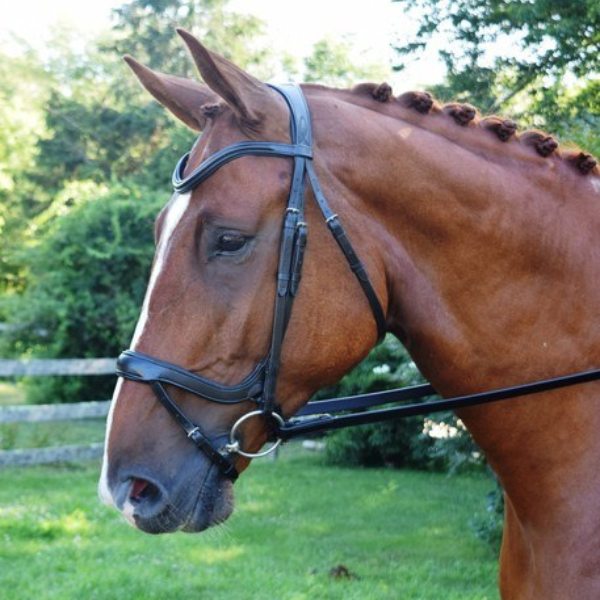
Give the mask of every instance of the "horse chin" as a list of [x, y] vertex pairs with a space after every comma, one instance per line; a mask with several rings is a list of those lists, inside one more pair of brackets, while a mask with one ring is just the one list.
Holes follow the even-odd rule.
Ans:
[[233, 512], [234, 504], [233, 484], [231, 480], [222, 476], [214, 466], [210, 471], [205, 484], [202, 488], [190, 513], [188, 518], [181, 527], [181, 531], [189, 533], [198, 533], [211, 527], [219, 525], [228, 519]]

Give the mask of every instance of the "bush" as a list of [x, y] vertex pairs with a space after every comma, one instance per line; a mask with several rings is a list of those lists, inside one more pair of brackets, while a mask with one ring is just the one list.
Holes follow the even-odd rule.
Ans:
[[479, 450], [462, 422], [451, 412], [443, 412], [426, 418], [424, 424], [424, 434], [433, 441], [428, 448], [428, 468], [435, 470], [446, 470], [450, 475], [460, 472], [466, 472], [474, 470], [480, 470], [485, 464], [484, 456]]
[[[64, 214], [55, 216], [40, 242], [27, 250], [23, 258], [28, 270], [29, 285], [23, 293], [11, 299], [8, 308], [10, 320], [16, 327], [2, 350], [16, 356], [61, 358], [117, 356], [120, 350], [128, 346], [141, 306], [153, 253], [153, 222], [165, 195], [138, 188], [122, 187], [106, 192], [94, 187], [85, 201], [65, 200], [60, 209]], [[51, 378], [34, 378], [27, 382], [28, 400], [35, 402], [63, 402], [103, 398], [110, 395], [115, 377], [55, 377]]]
[[498, 480], [494, 477], [495, 483], [495, 487], [487, 496], [487, 516], [472, 520], [469, 524], [478, 538], [490, 545], [495, 553], [499, 553], [500, 551], [503, 533], [504, 521], [504, 509], [505, 505], [504, 498], [504, 491]]
[[[422, 445], [429, 445], [429, 441], [423, 434], [423, 418], [415, 417], [350, 428], [333, 432], [327, 436], [326, 457], [330, 463], [353, 466], [423, 466], [427, 459], [427, 453]], [[372, 351], [366, 359], [336, 385], [320, 392], [316, 398], [344, 396], [377, 391], [420, 383], [423, 379], [403, 347], [393, 336], [387, 336], [383, 342]]]
[[[360, 426], [332, 432], [327, 436], [326, 459], [333, 464], [346, 465], [408, 467], [455, 472], [473, 468], [480, 468], [484, 461], [467, 431], [451, 412], [425, 417], [413, 417]], [[320, 392], [317, 398], [353, 395], [418, 384], [424, 381], [405, 349], [393, 336], [387, 336], [383, 343], [374, 349], [369, 356], [337, 385]]]

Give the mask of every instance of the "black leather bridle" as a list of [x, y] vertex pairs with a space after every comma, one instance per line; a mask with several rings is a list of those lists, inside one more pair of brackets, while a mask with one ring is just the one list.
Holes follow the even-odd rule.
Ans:
[[[379, 340], [385, 335], [386, 327], [384, 312], [364, 266], [355, 252], [337, 215], [332, 212], [324, 196], [313, 167], [312, 132], [310, 113], [301, 88], [292, 84], [283, 86], [272, 86], [285, 100], [289, 109], [291, 143], [245, 141], [230, 145], [211, 156], [185, 178], [184, 174], [190, 153], [180, 158], [173, 175], [173, 186], [176, 193], [190, 192], [228, 162], [244, 156], [287, 157], [294, 161], [289, 197], [283, 220], [277, 275], [277, 287], [269, 354], [237, 385], [224, 385], [172, 364], [132, 350], [123, 351], [117, 362], [117, 374], [127, 379], [150, 385], [159, 401], [184, 430], [189, 438], [216, 464], [224, 476], [234, 479], [238, 476], [233, 457], [238, 454], [250, 457], [261, 456], [272, 450], [283, 440], [316, 432], [437, 411], [448, 410], [532, 394], [599, 379], [600, 369], [534, 383], [448, 399], [370, 411], [364, 410], [390, 403], [423, 398], [437, 393], [430, 384], [375, 393], [309, 403], [290, 420], [283, 420], [275, 395], [282, 347], [294, 300], [298, 293], [307, 238], [307, 225], [305, 219], [305, 184], [308, 179], [315, 199], [328, 227], [356, 277], [372, 309]], [[189, 419], [173, 401], [164, 386], [171, 385], [215, 403], [232, 405], [251, 400], [257, 409], [240, 418], [233, 426], [228, 443], [223, 444], [209, 438], [198, 425]], [[240, 425], [254, 416], [264, 416], [277, 441], [266, 452], [250, 453], [241, 450], [237, 435]], [[331, 413], [357, 411], [335, 417]]]
[[[130, 350], [123, 352], [117, 361], [117, 375], [128, 379], [149, 384], [160, 402], [183, 428], [191, 440], [216, 463], [226, 476], [237, 477], [230, 454], [246, 454], [234, 443], [233, 434], [229, 445], [221, 447], [211, 441], [201, 429], [187, 417], [171, 399], [163, 385], [172, 385], [217, 403], [230, 404], [251, 400], [256, 403], [258, 409], [251, 414], [260, 414], [275, 420], [275, 426], [283, 425], [275, 395], [282, 346], [294, 301], [298, 293], [307, 238], [307, 225], [305, 219], [305, 186], [307, 179], [328, 227], [343, 253], [370, 303], [376, 323], [379, 340], [385, 335], [385, 319], [384, 312], [364, 266], [356, 254], [336, 214], [332, 212], [324, 196], [313, 168], [312, 133], [310, 113], [301, 88], [295, 85], [273, 87], [285, 100], [289, 109], [291, 144], [274, 142], [249, 141], [233, 144], [215, 153], [185, 178], [184, 173], [190, 153], [180, 158], [173, 175], [174, 191], [181, 194], [191, 191], [227, 163], [242, 156], [288, 157], [293, 159], [294, 163], [288, 203], [284, 215], [280, 246], [274, 314], [269, 353], [241, 383], [232, 386], [224, 385], [195, 374], [170, 363]], [[241, 420], [234, 425], [233, 432], [239, 427]]]

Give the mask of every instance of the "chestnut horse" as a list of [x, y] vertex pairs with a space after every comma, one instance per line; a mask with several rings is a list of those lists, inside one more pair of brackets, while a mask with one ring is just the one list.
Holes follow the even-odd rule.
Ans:
[[[514, 123], [494, 117], [482, 118], [469, 105], [439, 105], [427, 94], [409, 93], [395, 98], [387, 85], [364, 85], [347, 92], [309, 84], [302, 87], [312, 118], [315, 170], [324, 194], [343, 223], [384, 312], [386, 329], [403, 342], [421, 371], [443, 396], [462, 394], [567, 374], [600, 366], [600, 176], [594, 160], [584, 152], [560, 150], [552, 138], [540, 132], [517, 133]], [[156, 253], [142, 312], [132, 343], [132, 350], [178, 366], [228, 390], [247, 379], [270, 351], [282, 215], [287, 203], [295, 158], [246, 155], [228, 163], [188, 191], [175, 193], [156, 221]], [[589, 383], [521, 399], [461, 410], [459, 414], [502, 482], [506, 493], [506, 517], [500, 575], [501, 597], [512, 600], [599, 600], [600, 591], [600, 412], [594, 400], [600, 398], [600, 384]], [[233, 482], [188, 440], [145, 382], [119, 379], [110, 414], [100, 491], [103, 499], [118, 508], [131, 524], [147, 532], [199, 531], [224, 521], [233, 510]], [[284, 417], [295, 414], [319, 388], [336, 382], [366, 356], [378, 338], [376, 322], [363, 291], [323, 222], [312, 193], [306, 191], [306, 221], [310, 230], [301, 284], [284, 339], [276, 395]], [[184, 178], [221, 150], [239, 142], [269, 141], [290, 145], [290, 110], [281, 94], [203, 46], [187, 32], [180, 31], [206, 84], [154, 72], [128, 57], [127, 61], [145, 88], [188, 127], [203, 132], [182, 168]], [[239, 418], [256, 408], [250, 400], [217, 404], [175, 385], [169, 396], [213, 440], [225, 439]], [[256, 452], [270, 436], [265, 420], [253, 417], [240, 426], [243, 449]], [[234, 465], [240, 473], [250, 461], [238, 454]]]

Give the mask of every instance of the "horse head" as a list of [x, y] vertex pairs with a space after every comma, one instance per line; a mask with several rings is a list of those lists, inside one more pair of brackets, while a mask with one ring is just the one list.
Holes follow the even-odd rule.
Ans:
[[[156, 251], [145, 299], [129, 352], [119, 359], [121, 378], [116, 388], [109, 418], [100, 493], [105, 501], [116, 506], [134, 526], [149, 532], [198, 531], [227, 519], [233, 508], [232, 475], [244, 470], [250, 460], [238, 454], [223, 457], [233, 428], [242, 453], [252, 455], [270, 436], [269, 410], [249, 419], [267, 394], [275, 414], [292, 415], [318, 388], [336, 381], [362, 359], [378, 338], [377, 326], [360, 286], [330, 235], [314, 201], [299, 209], [291, 205], [290, 195], [310, 196], [295, 179], [306, 179], [298, 169], [313, 151], [292, 138], [306, 124], [290, 122], [290, 99], [204, 47], [187, 32], [180, 30], [205, 84], [151, 71], [128, 56], [126, 60], [146, 90], [189, 127], [202, 134], [176, 170], [176, 192], [155, 220]], [[369, 225], [352, 212], [347, 219], [371, 278], [373, 302], [385, 297], [385, 276], [375, 254], [363, 242]], [[324, 121], [314, 144], [314, 154], [327, 155], [329, 161], [342, 161], [344, 148]], [[300, 263], [302, 281], [282, 282], [282, 265], [284, 261]], [[306, 257], [299, 256], [298, 230], [310, 227]], [[220, 160], [232, 148], [246, 151]], [[182, 420], [196, 446], [181, 431]], [[315, 167], [327, 175], [327, 162]], [[287, 217], [296, 219], [291, 234]], [[281, 285], [294, 287], [282, 294]]]

